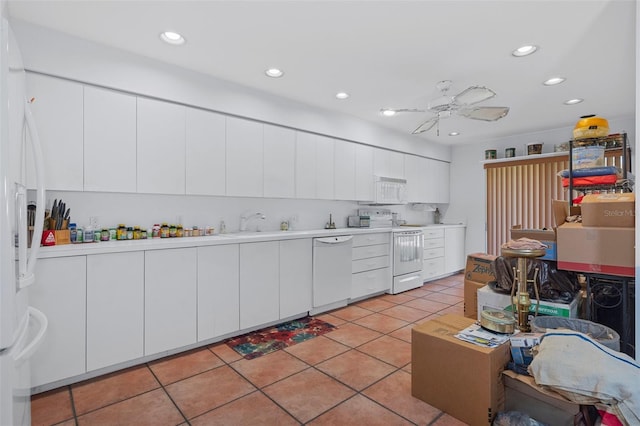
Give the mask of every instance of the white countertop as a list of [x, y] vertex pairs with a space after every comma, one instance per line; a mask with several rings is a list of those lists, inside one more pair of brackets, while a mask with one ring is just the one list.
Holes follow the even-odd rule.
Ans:
[[430, 224], [432, 225], [405, 226], [390, 228], [350, 228], [278, 231], [237, 232], [207, 236], [172, 238], [158, 238], [139, 240], [113, 241], [61, 245], [41, 247], [38, 258], [49, 258], [86, 255], [140, 251], [195, 247], [214, 245], [243, 243], [321, 237], [335, 235], [350, 235], [411, 230], [415, 229], [441, 227], [457, 227], [466, 226], [463, 224]]

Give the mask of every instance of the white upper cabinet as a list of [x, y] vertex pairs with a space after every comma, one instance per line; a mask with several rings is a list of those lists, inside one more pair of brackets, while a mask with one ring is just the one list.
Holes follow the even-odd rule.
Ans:
[[374, 148], [374, 175], [395, 178], [405, 178], [404, 167], [404, 154], [397, 152], [378, 148]]
[[405, 155], [405, 164], [404, 162], [405, 177], [407, 181], [407, 202], [435, 202], [429, 199], [432, 192], [432, 188], [435, 184], [429, 181], [429, 159], [412, 155]]
[[295, 130], [272, 125], [264, 125], [264, 197], [283, 198], [291, 198], [295, 197]]
[[296, 134], [296, 152], [295, 175], [295, 190], [296, 198], [302, 198], [311, 199], [316, 198], [316, 165], [317, 161], [316, 152], [316, 143], [317, 135], [299, 131]]
[[344, 141], [336, 141], [335, 145], [334, 160], [335, 167], [334, 172], [334, 179], [335, 199], [340, 200], [356, 200], [356, 144]]
[[113, 91], [86, 85], [84, 89], [84, 191], [121, 192], [136, 192], [136, 97]]
[[138, 98], [137, 103], [137, 192], [144, 193], [185, 194], [185, 107], [171, 103], [143, 98]]
[[[31, 106], [42, 148], [44, 163], [45, 188], [49, 190], [60, 190], [83, 191], [83, 86], [77, 83], [27, 72], [27, 95], [28, 99], [35, 98]], [[27, 183], [29, 188], [35, 188], [35, 172], [32, 157], [30, 153], [27, 168]]]
[[233, 117], [227, 117], [226, 148], [226, 196], [240, 196], [263, 197], [263, 125], [257, 122]]
[[323, 136], [319, 136], [316, 140], [316, 153], [317, 157], [316, 166], [316, 197], [314, 198], [331, 200], [335, 199], [334, 186], [334, 162], [335, 142], [333, 138]]
[[224, 115], [193, 108], [186, 108], [186, 152], [185, 156], [186, 172], [186, 193], [194, 195], [225, 195], [226, 187], [226, 121]]
[[450, 164], [444, 161], [432, 160], [430, 168], [432, 174], [429, 181], [433, 182], [433, 186], [435, 189], [434, 199], [430, 202], [441, 203], [450, 203]]
[[355, 144], [355, 183], [356, 187], [355, 200], [360, 201], [370, 201], [374, 199], [374, 184], [373, 161], [374, 149], [370, 146], [358, 144]]

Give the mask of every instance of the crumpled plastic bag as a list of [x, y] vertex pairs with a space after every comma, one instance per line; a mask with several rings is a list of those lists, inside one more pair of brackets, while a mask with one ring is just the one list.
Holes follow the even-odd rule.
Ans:
[[[538, 292], [540, 299], [557, 303], [569, 303], [574, 299], [576, 294], [580, 291], [580, 286], [575, 272], [560, 270], [557, 269], [557, 262], [553, 261], [536, 259], [527, 259], [527, 280], [534, 280], [535, 268], [538, 268], [538, 275], [537, 280], [538, 288]], [[510, 294], [514, 280], [514, 275], [513, 271], [517, 266], [517, 258], [499, 256], [490, 264], [496, 280], [488, 283], [491, 289], [497, 292]], [[536, 300], [536, 294], [531, 282], [527, 282], [527, 288], [529, 295], [532, 300]]]

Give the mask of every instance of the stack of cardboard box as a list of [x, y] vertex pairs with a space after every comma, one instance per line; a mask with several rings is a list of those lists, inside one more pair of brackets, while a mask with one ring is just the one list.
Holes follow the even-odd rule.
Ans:
[[496, 256], [483, 253], [474, 253], [468, 255], [465, 269], [464, 288], [464, 316], [475, 319], [477, 316], [477, 290], [483, 287], [489, 282], [495, 280], [495, 276], [491, 264], [496, 258]]
[[616, 194], [596, 194], [586, 195], [583, 199], [579, 211], [572, 211], [571, 215], [581, 213], [583, 223], [565, 222], [569, 212], [569, 207], [567, 201], [554, 201], [554, 213], [557, 225], [557, 234], [558, 268], [571, 271], [633, 277], [635, 272], [635, 198], [633, 193], [618, 193]]

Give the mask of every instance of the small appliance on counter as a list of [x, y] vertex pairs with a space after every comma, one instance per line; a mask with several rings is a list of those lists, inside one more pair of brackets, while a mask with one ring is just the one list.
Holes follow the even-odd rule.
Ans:
[[370, 226], [370, 217], [367, 215], [350, 215], [352, 216], [348, 216], [348, 227], [355, 228], [369, 228]]

